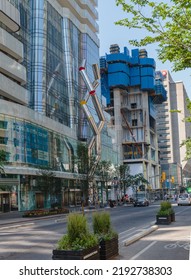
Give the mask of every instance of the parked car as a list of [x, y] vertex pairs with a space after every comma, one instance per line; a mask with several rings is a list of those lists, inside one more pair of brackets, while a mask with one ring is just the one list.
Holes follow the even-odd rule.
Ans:
[[178, 207], [180, 205], [191, 205], [191, 194], [185, 193], [181, 194], [179, 194], [177, 200]]
[[134, 203], [134, 207], [139, 206], [149, 206], [149, 202], [147, 198], [145, 197], [139, 197], [137, 198], [136, 198], [134, 202], [132, 203]]

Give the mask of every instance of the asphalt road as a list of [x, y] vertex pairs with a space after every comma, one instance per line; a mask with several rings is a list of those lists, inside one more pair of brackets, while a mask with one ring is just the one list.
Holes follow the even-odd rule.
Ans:
[[176, 221], [168, 225], [159, 225], [157, 230], [147, 235], [134, 243], [133, 243], [128, 246], [121, 246], [121, 255], [125, 257], [119, 259], [136, 260], [190, 260], [191, 258], [190, 248], [191, 238], [191, 206], [179, 206], [173, 205], [176, 213]]
[[[52, 249], [55, 248], [57, 242], [64, 233], [66, 233], [66, 223], [67, 219], [64, 215], [63, 217], [47, 219], [26, 221], [26, 223], [19, 223], [12, 225], [8, 225], [0, 228], [0, 259], [5, 260], [50, 260]], [[159, 206], [160, 205], [151, 205], [151, 206], [142, 208], [130, 206], [121, 206], [114, 208], [108, 208], [104, 210], [111, 212], [111, 219], [113, 227], [119, 234], [119, 241], [122, 245], [124, 241], [137, 230], [146, 224], [149, 224], [154, 221], [154, 213]], [[91, 230], [91, 222], [92, 212], [86, 212], [90, 228]]]
[[[120, 255], [120, 259], [169, 259], [170, 255], [174, 252], [178, 259], [189, 259], [189, 241], [187, 246], [177, 242], [177, 231], [172, 230], [170, 234], [165, 231], [162, 227], [138, 241], [128, 246], [124, 246], [125, 241], [129, 238], [142, 231], [143, 228], [149, 227], [155, 223], [155, 216], [160, 204], [155, 202], [148, 207], [143, 207], [121, 206], [114, 208], [104, 209], [111, 213], [111, 219], [113, 227], [119, 234]], [[19, 223], [0, 227], [0, 260], [51, 260], [52, 254], [52, 250], [61, 236], [66, 232], [66, 217], [65, 216], [48, 219], [26, 221], [26, 223]], [[180, 234], [181, 239], [184, 235], [183, 241], [187, 240], [190, 233], [191, 217], [191, 207], [185, 206], [174, 206], [178, 222]], [[92, 213], [88, 212], [86, 214], [90, 227], [91, 229], [91, 217]], [[162, 252], [166, 252], [164, 256]]]

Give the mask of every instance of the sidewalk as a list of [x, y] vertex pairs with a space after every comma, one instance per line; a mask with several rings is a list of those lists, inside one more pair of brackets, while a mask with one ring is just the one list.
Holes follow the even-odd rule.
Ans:
[[35, 220], [46, 219], [51, 219], [57, 217], [62, 217], [68, 214], [61, 214], [49, 216], [39, 217], [23, 217], [23, 213], [25, 212], [14, 211], [10, 211], [12, 212], [2, 213], [0, 213], [0, 229], [2, 225], [3, 226], [10, 226], [15, 224], [22, 223], [22, 224], [30, 222]]
[[[174, 260], [182, 260], [186, 259], [185, 256], [189, 255], [189, 259], [191, 259], [190, 245], [191, 241], [191, 228], [190, 217], [184, 219], [179, 215], [176, 216], [176, 221], [172, 222], [168, 225], [154, 225], [150, 227], [143, 229], [143, 231], [135, 235], [131, 238], [129, 238], [120, 246], [119, 251], [119, 255], [114, 258], [114, 260], [132, 260], [132, 254], [133, 250], [130, 249], [129, 245], [133, 245], [136, 251], [138, 248], [138, 256], [140, 253], [142, 247], [143, 252], [145, 251], [145, 244], [147, 243], [148, 247], [154, 243], [155, 245], [159, 244], [160, 249], [157, 251], [158, 247], [151, 247], [150, 252], [150, 258], [145, 258], [148, 259], [164, 259], [168, 260], [168, 258]], [[167, 242], [169, 247], [175, 250], [166, 251], [162, 248]], [[147, 255], [143, 253], [141, 256], [139, 259], [143, 259]], [[188, 248], [184, 249], [182, 244], [185, 243]], [[177, 244], [177, 249], [172, 247]], [[168, 253], [168, 256], [164, 255]], [[178, 245], [180, 241], [180, 246]], [[160, 258], [157, 257], [160, 256]]]
[[[0, 212], [0, 227], [6, 225], [12, 225], [16, 223], [24, 223], [35, 220], [46, 219], [53, 219], [56, 217], [63, 217], [69, 214], [61, 214], [51, 215], [42, 217], [22, 217], [24, 213], [25, 212], [19, 211], [12, 211], [10, 212], [5, 212], [7, 213]], [[97, 210], [101, 211], [106, 210], [110, 206], [103, 208], [94, 208], [84, 207], [84, 212], [86, 213], [88, 212], [99, 211]], [[82, 212], [82, 211], [81, 207], [75, 208], [71, 207], [69, 210], [71, 211], [69, 212]], [[127, 206], [129, 206], [128, 204]]]
[[[10, 225], [8, 226], [13, 225], [19, 223], [27, 223], [33, 221], [44, 219], [54, 219], [60, 217], [64, 217], [69, 214], [58, 214], [41, 217], [23, 217], [24, 212], [18, 211], [10, 211], [12, 212], [8, 212], [4, 213], [0, 212], [0, 229], [1, 227], [1, 226]], [[84, 208], [84, 212], [91, 212], [97, 210], [99, 209], [93, 208], [91, 209], [87, 208]], [[74, 208], [71, 208], [70, 211], [72, 212], [76, 212], [83, 211], [78, 208], [78, 210]], [[107, 208], [98, 208], [100, 209], [99, 210], [103, 210]]]

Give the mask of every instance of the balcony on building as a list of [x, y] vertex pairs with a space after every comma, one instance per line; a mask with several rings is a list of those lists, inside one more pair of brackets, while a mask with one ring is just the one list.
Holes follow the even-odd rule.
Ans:
[[1, 0], [0, 3], [0, 21], [6, 26], [13, 32], [15, 32], [19, 31], [20, 27], [20, 14], [17, 8], [8, 1], [6, 0]]
[[0, 50], [1, 50], [5, 53], [12, 57], [19, 62], [22, 62], [23, 60], [23, 55], [24, 57], [23, 50], [23, 44], [9, 33], [5, 30], [1, 28], [0, 29]]
[[6, 98], [23, 105], [27, 105], [28, 103], [28, 99], [27, 90], [23, 87], [17, 83], [0, 73], [0, 95], [4, 96]]
[[99, 31], [99, 27], [96, 21], [98, 18], [98, 14], [94, 6], [91, 2], [92, 1], [83, 1], [75, 0], [77, 1], [65, 0], [58, 0], [59, 4], [64, 8], [65, 8], [69, 9], [72, 13], [80, 22], [80, 23], [85, 24], [90, 27], [91, 30], [96, 33], [97, 32]]
[[13, 59], [9, 57], [9, 56], [2, 52], [0, 52], [0, 72], [8, 77], [9, 77], [17, 82], [21, 84], [25, 84], [26, 82], [26, 68], [22, 65]]

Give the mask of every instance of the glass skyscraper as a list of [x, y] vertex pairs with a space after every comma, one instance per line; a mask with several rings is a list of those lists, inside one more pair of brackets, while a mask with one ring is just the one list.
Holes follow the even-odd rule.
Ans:
[[[51, 202], [45, 202], [43, 196], [36, 191], [36, 179], [38, 166], [51, 167], [62, 184], [63, 190], [67, 190], [67, 200], [63, 191], [63, 202], [76, 204], [76, 196], [81, 197], [82, 192], [77, 193], [78, 187], [78, 173], [72, 163], [72, 157], [76, 155], [77, 144], [83, 141], [88, 142], [92, 134], [86, 118], [80, 106], [79, 102], [87, 90], [83, 80], [79, 73], [79, 69], [82, 59], [86, 59], [86, 73], [93, 80], [92, 64], [99, 63], [99, 41], [97, 36], [98, 26], [96, 21], [98, 17], [96, 7], [99, 1], [95, 0], [13, 0], [3, 0], [0, 4], [0, 139], [0, 150], [6, 151], [6, 160], [5, 171], [8, 177], [4, 178], [1, 174], [0, 187], [0, 211], [3, 211], [3, 200], [9, 207], [18, 206], [19, 210], [23, 210], [36, 208], [38, 203], [41, 207], [48, 206]], [[113, 150], [109, 131], [104, 127], [102, 134], [102, 159], [112, 161], [115, 165], [117, 156]], [[96, 119], [96, 112], [90, 101], [88, 105]], [[100, 87], [97, 87], [96, 92], [101, 102]]]

